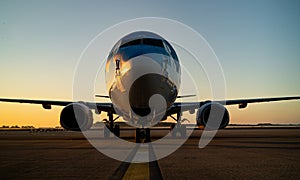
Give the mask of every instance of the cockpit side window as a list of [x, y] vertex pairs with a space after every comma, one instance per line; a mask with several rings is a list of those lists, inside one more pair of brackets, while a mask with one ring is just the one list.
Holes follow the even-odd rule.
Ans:
[[178, 58], [175, 51], [168, 41], [164, 41], [166, 47], [165, 48], [168, 53], [170, 53], [174, 60], [178, 61]]

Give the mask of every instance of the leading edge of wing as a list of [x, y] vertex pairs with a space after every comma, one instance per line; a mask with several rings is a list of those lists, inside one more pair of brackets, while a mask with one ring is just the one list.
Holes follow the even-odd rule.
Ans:
[[242, 104], [254, 103], [269, 102], [279, 101], [290, 100], [296, 100], [300, 99], [300, 96], [291, 96], [287, 97], [278, 97], [262, 98], [245, 99], [228, 100], [222, 101], [214, 101], [221, 104], [229, 105]]
[[103, 111], [111, 111], [113, 107], [112, 103], [105, 103], [93, 102], [75, 101], [66, 101], [48, 100], [40, 100], [22, 99], [16, 99], [4, 98], [0, 98], [0, 101], [4, 102], [19, 103], [37, 104], [41, 104], [46, 109], [51, 109], [50, 105], [63, 106], [67, 106], [68, 104], [75, 103], [81, 103], [86, 105], [91, 109], [97, 109]]
[[239, 105], [239, 108], [244, 108], [246, 107], [248, 103], [253, 103], [272, 102], [276, 101], [293, 100], [299, 100], [300, 98], [300, 96], [291, 96], [287, 97], [279, 97], [261, 98], [245, 99], [225, 100], [217, 100], [209, 101], [211, 100], [206, 101], [194, 102], [175, 102], [171, 108], [170, 109], [170, 113], [172, 113], [182, 111], [186, 111], [200, 108], [203, 105], [207, 103], [218, 103], [224, 105]]
[[16, 99], [4, 98], [0, 98], [0, 101], [4, 102], [21, 103], [35, 104], [50, 105], [65, 106], [71, 103], [73, 103], [73, 101], [63, 101], [47, 100], [40, 100], [24, 99]]

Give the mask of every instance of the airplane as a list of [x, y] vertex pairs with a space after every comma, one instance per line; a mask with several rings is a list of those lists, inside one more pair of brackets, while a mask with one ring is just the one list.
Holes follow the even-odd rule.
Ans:
[[[108, 103], [96, 102], [85, 102], [45, 100], [17, 99], [0, 98], [1, 102], [41, 104], [44, 109], [51, 109], [51, 105], [60, 106], [65, 106], [61, 112], [60, 117], [60, 123], [63, 128], [74, 131], [84, 131], [90, 129], [93, 123], [92, 109], [98, 114], [102, 112], [106, 112], [108, 117], [105, 124], [104, 137], [107, 138], [111, 132], [116, 136], [120, 137], [120, 128], [119, 124], [115, 122], [120, 116], [131, 125], [136, 127], [135, 134], [135, 143], [150, 142], [150, 127], [159, 121], [166, 120], [168, 116], [172, 118], [176, 121], [176, 125], [171, 126], [173, 134], [179, 132], [182, 137], [186, 136], [186, 126], [181, 123], [182, 112], [188, 111], [193, 114], [197, 109], [196, 119], [197, 125], [206, 127], [211, 113], [211, 109], [215, 108], [218, 112], [222, 112], [221, 120], [217, 127], [210, 127], [213, 129], [224, 129], [229, 123], [229, 114], [226, 105], [238, 105], [239, 108], [246, 108], [249, 103], [258, 103], [276, 101], [300, 99], [300, 96], [245, 99], [187, 102], [177, 102], [176, 99], [189, 97], [194, 95], [179, 96], [178, 91], [180, 87], [181, 79], [181, 71], [179, 59], [174, 49], [168, 41], [159, 35], [155, 33], [147, 31], [137, 31], [126, 35], [116, 43], [108, 55], [105, 70], [106, 84], [108, 88], [108, 95], [96, 95], [96, 97], [108, 98], [112, 101]], [[150, 102], [154, 95], [158, 95], [155, 99], [159, 104], [162, 97], [165, 101], [159, 107], [153, 110]], [[119, 115], [116, 119], [113, 115]], [[172, 115], [177, 115], [176, 119]]]

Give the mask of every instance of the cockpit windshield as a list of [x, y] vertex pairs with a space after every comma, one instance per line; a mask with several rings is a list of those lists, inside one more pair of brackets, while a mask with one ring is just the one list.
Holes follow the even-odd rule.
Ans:
[[145, 38], [141, 38], [143, 39], [138, 39], [127, 42], [121, 45], [120, 48], [121, 48], [134, 45], [142, 45], [140, 44], [154, 46], [164, 48], [163, 41], [161, 39]]
[[163, 48], [164, 47], [163, 42], [161, 39], [156, 39], [148, 38], [144, 38], [143, 40], [142, 38], [142, 43], [146, 45], [149, 45], [158, 47], [162, 47]]

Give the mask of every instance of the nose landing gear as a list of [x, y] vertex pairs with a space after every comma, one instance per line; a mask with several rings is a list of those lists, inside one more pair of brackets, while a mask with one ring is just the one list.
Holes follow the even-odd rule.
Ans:
[[138, 143], [146, 143], [151, 141], [150, 136], [150, 129], [148, 128], [136, 128], [135, 138], [135, 142]]
[[181, 120], [181, 114], [182, 116], [181, 112], [178, 112], [177, 114], [177, 118], [173, 118], [175, 117], [171, 116], [177, 123], [176, 124], [172, 124], [170, 128], [170, 132], [172, 137], [175, 138], [176, 138], [177, 134], [178, 133], [179, 133], [181, 138], [186, 138], [186, 125], [185, 125], [180, 122], [182, 122], [188, 119], [185, 119]]
[[[104, 138], [109, 138], [111, 132], [112, 133], [117, 137], [120, 137], [120, 125], [115, 123], [114, 121], [118, 119], [120, 117], [118, 117], [114, 119], [112, 114], [108, 113], [109, 120], [104, 119], [106, 128], [104, 128]], [[176, 124], [172, 124], [170, 128], [170, 132], [173, 138], [175, 138], [177, 137], [177, 133], [179, 133], [181, 138], [186, 138], [186, 125], [180, 123], [188, 119], [185, 119], [181, 120], [181, 115], [183, 115], [179, 112], [178, 114], [177, 112], [177, 118], [172, 117], [174, 116], [169, 116], [171, 117], [177, 122]], [[151, 142], [150, 133], [150, 128], [136, 128], [135, 133], [135, 142], [138, 143], [144, 143]]]

